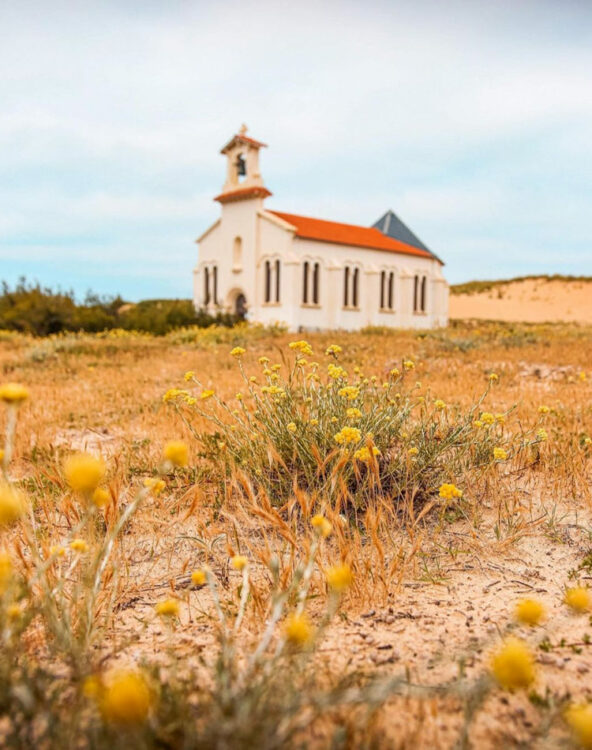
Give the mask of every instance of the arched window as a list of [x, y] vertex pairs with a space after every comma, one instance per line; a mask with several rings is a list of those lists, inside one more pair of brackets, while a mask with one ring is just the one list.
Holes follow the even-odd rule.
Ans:
[[306, 305], [308, 302], [308, 292], [309, 270], [309, 264], [306, 260], [303, 265], [303, 281], [302, 302]]
[[269, 303], [271, 300], [271, 264], [269, 260], [265, 260], [265, 294], [264, 298], [266, 303]]
[[349, 289], [350, 269], [347, 265], [344, 270], [344, 307], [349, 307]]
[[427, 292], [427, 277], [423, 276], [421, 283], [421, 291], [420, 306], [421, 312], [426, 312]]
[[388, 309], [393, 311], [394, 307], [394, 272], [390, 272], [388, 275]]
[[380, 280], [380, 309], [385, 309], [385, 300], [386, 272], [382, 270]]
[[414, 278], [414, 282], [413, 305], [413, 311], [416, 312], [418, 311], [419, 297], [419, 276], [415, 274]]
[[319, 304], [319, 296], [320, 266], [318, 262], [315, 262], [313, 269], [313, 283], [312, 298], [313, 304]]
[[280, 302], [280, 293], [281, 289], [280, 282], [280, 259], [273, 260], [275, 261], [266, 260], [264, 264], [264, 302], [268, 304]]
[[359, 269], [355, 268], [353, 272], [353, 285], [352, 304], [354, 308], [358, 307], [359, 278]]
[[204, 267], [204, 303], [207, 307], [210, 301], [209, 274], [209, 270], [208, 267]]
[[242, 237], [238, 236], [234, 238], [233, 247], [233, 270], [238, 270], [242, 268], [243, 261], [242, 256]]
[[213, 290], [212, 294], [213, 302], [216, 306], [218, 303], [218, 276], [217, 267], [215, 264], [212, 269], [212, 278]]

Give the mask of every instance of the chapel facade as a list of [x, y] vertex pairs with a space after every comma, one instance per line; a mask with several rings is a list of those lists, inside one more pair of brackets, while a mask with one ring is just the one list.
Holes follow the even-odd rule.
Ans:
[[215, 199], [221, 206], [221, 217], [196, 240], [199, 246], [198, 260], [194, 272], [194, 306], [212, 313], [227, 311], [253, 322], [286, 324], [291, 331], [344, 329], [354, 330], [369, 326], [381, 326], [424, 329], [445, 326], [448, 319], [448, 285], [442, 273], [443, 264], [400, 220], [392, 211], [387, 211], [371, 228], [297, 215], [265, 208], [264, 203], [271, 193], [264, 184], [259, 167], [259, 152], [266, 144], [249, 137], [244, 125], [220, 151], [226, 158], [226, 179], [221, 192]]

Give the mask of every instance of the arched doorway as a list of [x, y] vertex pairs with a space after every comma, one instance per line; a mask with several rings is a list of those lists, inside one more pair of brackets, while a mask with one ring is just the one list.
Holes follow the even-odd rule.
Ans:
[[247, 312], [247, 301], [245, 296], [243, 293], [239, 293], [236, 297], [234, 305], [234, 314], [241, 320], [245, 320]]

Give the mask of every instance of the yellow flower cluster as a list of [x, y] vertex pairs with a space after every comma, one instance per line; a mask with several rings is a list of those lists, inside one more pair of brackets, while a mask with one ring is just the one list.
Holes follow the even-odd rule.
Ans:
[[541, 442], [544, 442], [548, 440], [548, 435], [546, 431], [546, 430], [542, 429], [542, 428], [537, 431], [536, 436], [537, 440]]
[[440, 486], [439, 491], [439, 497], [446, 500], [451, 500], [460, 498], [463, 496], [463, 492], [453, 484], [445, 483]]
[[231, 558], [231, 564], [234, 569], [241, 571], [247, 566], [248, 562], [248, 557], [240, 555], [236, 555]]
[[158, 602], [155, 606], [155, 611], [158, 616], [163, 617], [171, 618], [179, 616], [180, 609], [178, 599], [169, 598]]
[[313, 351], [311, 346], [308, 342], [304, 340], [289, 343], [289, 348], [293, 350], [298, 351], [303, 354], [309, 356], [313, 355]]
[[327, 370], [329, 375], [332, 379], [336, 380], [340, 378], [344, 379], [347, 378], [347, 373], [343, 367], [334, 365], [333, 363], [329, 363]]
[[371, 456], [375, 456], [375, 457], [380, 455], [380, 450], [376, 446], [372, 446], [372, 452], [367, 446], [363, 446], [363, 447], [355, 451], [354, 455], [354, 459], [366, 464], [369, 464], [371, 460]]
[[592, 704], [585, 704], [573, 705], [567, 708], [564, 715], [567, 723], [570, 728], [574, 738], [579, 745], [587, 750], [592, 750]]
[[94, 695], [98, 701], [99, 709], [104, 720], [113, 724], [131, 726], [144, 723], [148, 717], [153, 704], [154, 698], [144, 675], [137, 670], [118, 670], [110, 673], [104, 684], [96, 680], [92, 683], [85, 685], [87, 694]]
[[592, 595], [589, 589], [584, 587], [579, 586], [568, 589], [565, 594], [564, 601], [574, 612], [583, 613], [592, 610]]
[[342, 347], [336, 344], [332, 344], [326, 348], [325, 354], [329, 356], [335, 356], [342, 352]]
[[355, 400], [359, 395], [360, 391], [358, 387], [354, 386], [344, 386], [338, 390], [338, 395], [349, 400]]
[[362, 412], [357, 408], [353, 407], [346, 409], [346, 414], [348, 418], [353, 420], [358, 419], [362, 417]]
[[500, 447], [495, 447], [493, 450], [493, 455], [495, 460], [498, 461], [503, 461], [507, 460], [508, 456], [507, 451], [504, 449]]
[[208, 389], [204, 389], [200, 394], [200, 399], [202, 400], [206, 400], [214, 396], [214, 390]]
[[191, 580], [193, 585], [197, 586], [201, 586], [205, 585], [207, 579], [205, 571], [202, 569], [198, 569], [193, 571], [191, 575]]
[[64, 473], [67, 481], [72, 490], [84, 494], [88, 494], [93, 493], [105, 476], [106, 470], [106, 466], [102, 459], [86, 453], [78, 453], [67, 458], [64, 464]]
[[415, 364], [412, 360], [408, 359], [407, 359], [403, 361], [403, 366], [405, 370], [411, 370], [415, 368]]
[[182, 441], [174, 440], [176, 441], [170, 441], [165, 445], [163, 453], [165, 459], [177, 467], [185, 467], [188, 463], [188, 446]]
[[496, 680], [504, 689], [513, 690], [520, 688], [527, 688], [534, 680], [536, 675], [534, 657], [528, 646], [522, 641], [513, 637], [508, 637], [493, 656], [491, 663], [491, 670]]
[[442, 411], [446, 408], [446, 404], [443, 400], [439, 399], [437, 399], [434, 403], [434, 405], [437, 410]]
[[19, 520], [25, 512], [27, 505], [25, 497], [23, 493], [5, 481], [0, 481], [0, 527], [14, 523]]
[[296, 647], [302, 647], [312, 642], [314, 635], [314, 630], [309, 619], [305, 614], [297, 615], [294, 614], [288, 617], [283, 627], [284, 637], [289, 644]]
[[537, 600], [526, 598], [517, 603], [515, 609], [515, 615], [517, 620], [521, 623], [532, 627], [537, 625], [543, 618], [545, 614], [545, 610], [542, 604]]
[[164, 481], [160, 479], [153, 477], [149, 477], [144, 479], [143, 483], [144, 487], [151, 491], [155, 496], [159, 495], [164, 489], [166, 485]]
[[316, 514], [311, 520], [311, 524], [315, 530], [321, 537], [326, 538], [331, 534], [332, 530], [332, 525], [330, 521], [321, 514]]
[[485, 425], [491, 425], [495, 423], [495, 416], [491, 413], [487, 412], [483, 412], [480, 417], [480, 422]]
[[293, 422], [291, 422], [286, 425], [286, 428], [289, 432], [294, 433], [297, 431], [297, 425]]
[[238, 358], [245, 354], [246, 350], [242, 347], [238, 346], [233, 348], [230, 352], [231, 356]]
[[329, 567], [326, 572], [326, 579], [329, 586], [333, 591], [340, 593], [350, 587], [353, 581], [353, 575], [350, 567], [346, 564], [342, 564]]
[[27, 388], [19, 383], [10, 382], [0, 385], [0, 400], [1, 400], [8, 404], [19, 404], [28, 399], [29, 397], [29, 392]]
[[334, 435], [334, 441], [341, 445], [348, 444], [353, 444], [361, 442], [362, 436], [360, 430], [356, 428], [347, 426], [342, 428], [339, 432]]

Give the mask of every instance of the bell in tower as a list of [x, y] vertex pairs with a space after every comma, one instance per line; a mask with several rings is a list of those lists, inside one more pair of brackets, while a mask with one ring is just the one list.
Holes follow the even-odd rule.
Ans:
[[221, 194], [214, 199], [221, 203], [225, 203], [237, 200], [262, 199], [272, 194], [264, 185], [259, 169], [259, 150], [267, 145], [247, 135], [247, 128], [243, 125], [239, 130], [220, 151], [227, 158], [226, 179]]
[[242, 154], [237, 155], [236, 165], [237, 173], [238, 177], [246, 177], [246, 162]]

